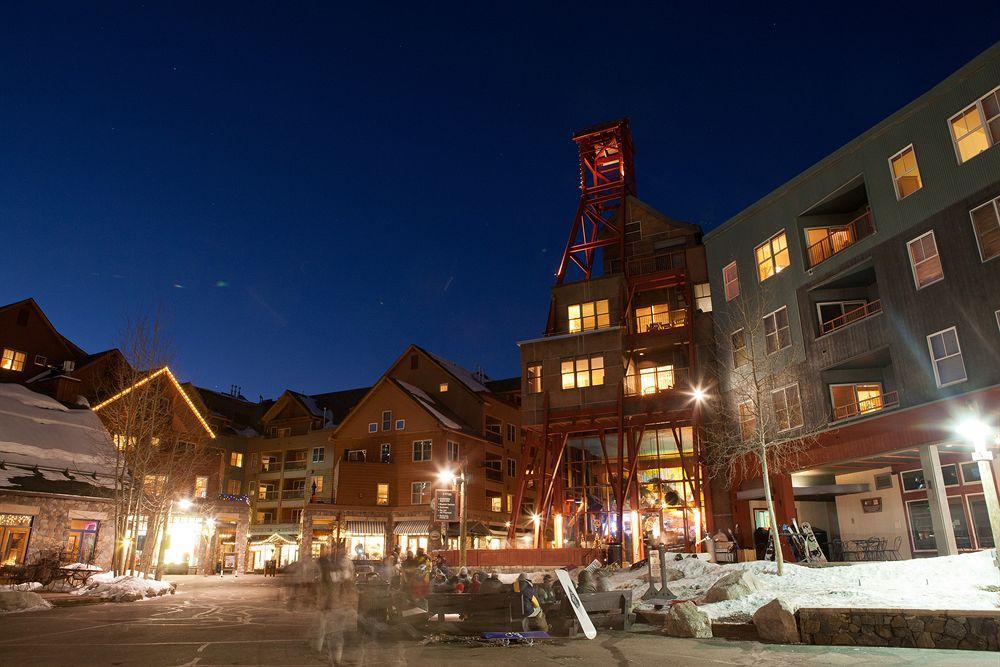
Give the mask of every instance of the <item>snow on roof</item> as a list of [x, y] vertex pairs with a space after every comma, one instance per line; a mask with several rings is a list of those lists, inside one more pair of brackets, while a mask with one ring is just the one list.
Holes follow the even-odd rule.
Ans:
[[[483, 383], [478, 376], [459, 365], [438, 356], [425, 350], [425, 352], [438, 363], [445, 367], [447, 371], [451, 373], [471, 390], [477, 393], [484, 392], [489, 392], [489, 390]], [[485, 376], [482, 377], [485, 381]]]
[[297, 392], [290, 391], [289, 393], [293, 394], [297, 399], [301, 401], [306, 408], [315, 416], [319, 418], [324, 418], [324, 411], [318, 405], [315, 400], [311, 396]]
[[463, 430], [461, 425], [442, 413], [441, 410], [430, 396], [422, 390], [399, 379], [394, 377], [393, 380], [416, 400], [440, 422], [444, 426], [457, 430]]
[[114, 449], [109, 435], [97, 415], [88, 409], [70, 409], [53, 399], [16, 384], [0, 384], [0, 460], [10, 463], [83, 470], [93, 470], [105, 467], [114, 455]]

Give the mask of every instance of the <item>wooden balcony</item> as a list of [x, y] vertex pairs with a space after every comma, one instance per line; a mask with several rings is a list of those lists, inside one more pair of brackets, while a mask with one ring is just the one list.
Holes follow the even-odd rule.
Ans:
[[847, 249], [861, 240], [875, 233], [875, 229], [870, 207], [866, 207], [861, 214], [846, 224], [829, 227], [827, 236], [813, 243], [807, 247], [807, 256], [810, 268], [814, 267], [835, 255]]
[[880, 299], [876, 299], [862, 306], [847, 312], [842, 315], [827, 322], [820, 322], [819, 331], [819, 335], [822, 336], [830, 333], [848, 325], [882, 312], [882, 307]]
[[899, 401], [898, 392], [892, 392], [888, 392], [853, 403], [834, 407], [834, 421], [841, 421], [866, 416], [899, 406]]

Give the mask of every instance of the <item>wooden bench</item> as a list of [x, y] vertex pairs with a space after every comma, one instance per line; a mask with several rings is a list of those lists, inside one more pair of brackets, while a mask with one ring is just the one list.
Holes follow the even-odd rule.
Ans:
[[498, 593], [433, 593], [427, 596], [427, 608], [430, 618], [437, 616], [438, 621], [443, 621], [445, 614], [458, 614], [464, 619], [460, 622], [466, 626], [479, 625], [488, 628], [520, 630], [523, 616], [521, 594], [512, 592]]
[[[635, 620], [635, 615], [632, 611], [632, 590], [616, 590], [613, 591], [577, 594], [580, 600], [595, 626], [609, 627], [626, 631], [630, 629]], [[553, 621], [562, 621], [558, 624], [570, 636], [575, 636], [579, 631], [578, 622], [574, 612], [568, 601], [561, 594], [561, 590], [557, 589], [560, 599], [559, 603], [553, 610]]]

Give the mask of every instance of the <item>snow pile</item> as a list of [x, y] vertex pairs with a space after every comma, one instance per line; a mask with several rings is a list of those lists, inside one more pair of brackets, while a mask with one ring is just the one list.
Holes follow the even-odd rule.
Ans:
[[79, 562], [71, 564], [60, 567], [64, 570], [80, 570], [100, 572], [102, 568], [98, 566], [91, 564], [87, 564]]
[[0, 591], [35, 591], [43, 588], [43, 584], [39, 582], [25, 582], [27, 583], [0, 585]]
[[4, 590], [0, 592], [0, 615], [4, 614], [19, 613], [44, 610], [52, 607], [51, 603], [45, 600], [37, 593], [29, 591], [18, 591]]
[[168, 593], [173, 594], [176, 589], [176, 584], [172, 582], [148, 579], [126, 575], [115, 577], [111, 572], [94, 575], [86, 585], [74, 591], [73, 594], [101, 598], [117, 602], [128, 602], [160, 596]]
[[714, 620], [748, 622], [755, 611], [778, 596], [787, 601], [793, 609], [823, 607], [991, 610], [1000, 606], [1000, 596], [985, 589], [1000, 584], [1000, 575], [993, 564], [991, 551], [953, 556], [899, 561], [861, 563], [823, 567], [806, 567], [794, 564], [784, 564], [784, 576], [777, 577], [775, 563], [766, 561], [719, 565], [692, 559], [667, 563], [668, 567], [684, 571], [684, 578], [667, 584], [667, 588], [681, 600], [699, 600], [719, 578], [736, 570], [750, 570], [760, 579], [762, 591], [737, 599], [702, 605], [702, 609]]

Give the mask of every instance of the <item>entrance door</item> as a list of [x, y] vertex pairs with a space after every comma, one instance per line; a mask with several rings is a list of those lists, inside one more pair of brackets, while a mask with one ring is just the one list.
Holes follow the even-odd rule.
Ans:
[[0, 527], [0, 565], [19, 565], [24, 563], [28, 541], [30, 533], [30, 527]]
[[75, 562], [88, 563], [92, 562], [94, 556], [99, 525], [99, 521], [93, 520], [71, 520], [67, 544], [68, 558]]

